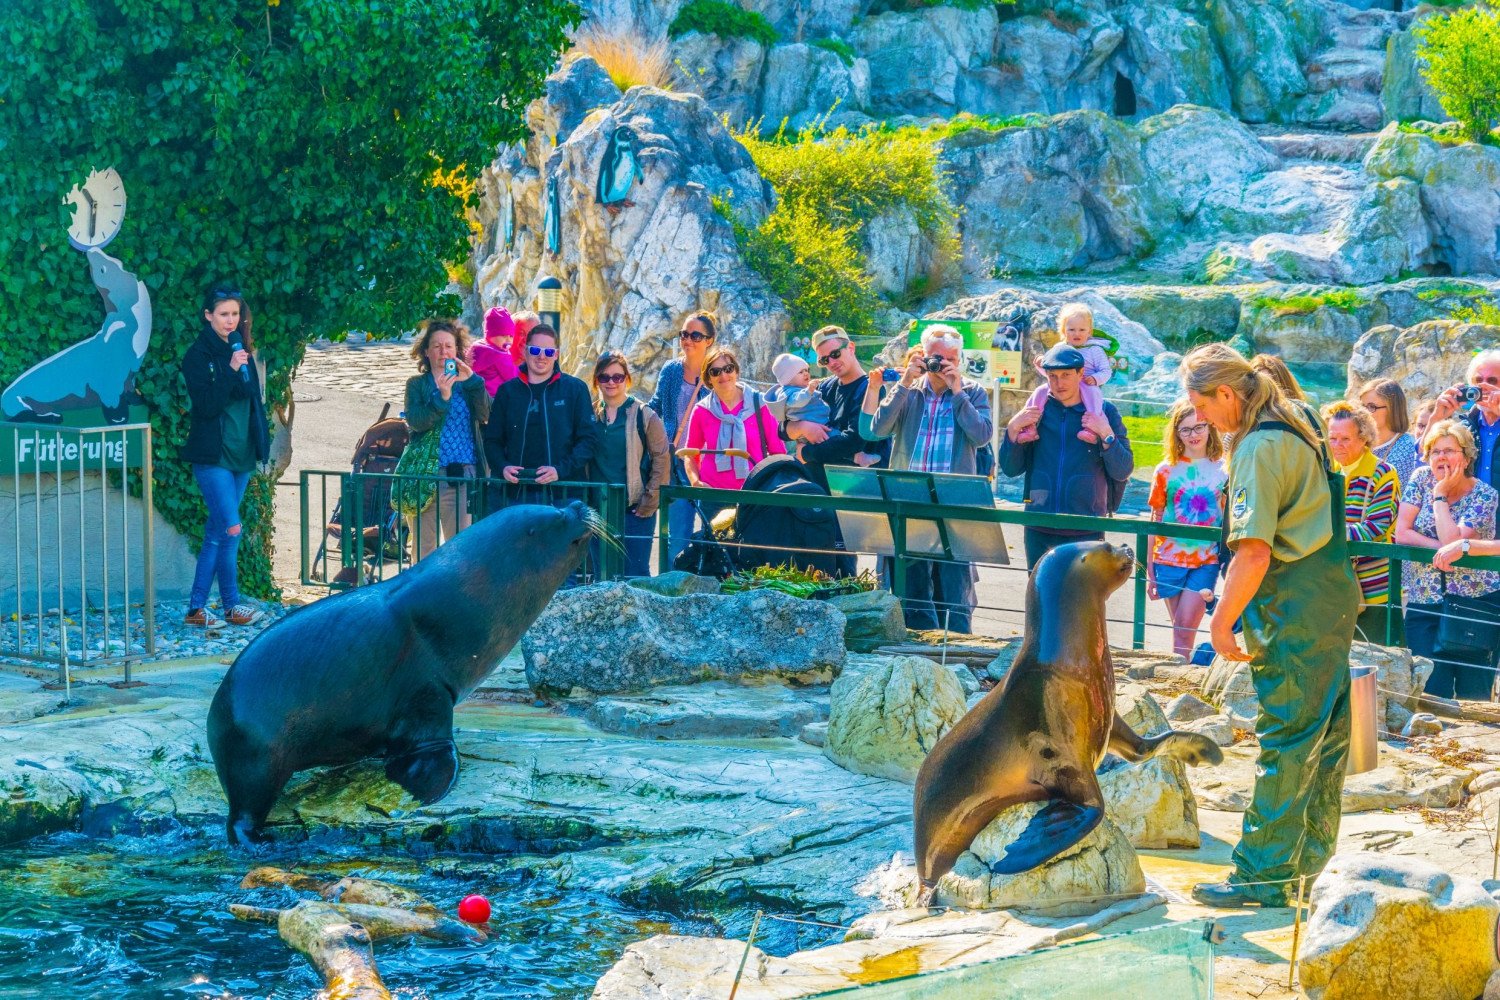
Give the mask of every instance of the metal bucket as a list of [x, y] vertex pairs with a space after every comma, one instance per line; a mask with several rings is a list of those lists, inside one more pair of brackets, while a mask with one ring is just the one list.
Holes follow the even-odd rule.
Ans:
[[1378, 763], [1378, 722], [1376, 718], [1377, 698], [1376, 668], [1367, 666], [1351, 666], [1351, 734], [1347, 765], [1347, 775], [1360, 774], [1374, 769]]

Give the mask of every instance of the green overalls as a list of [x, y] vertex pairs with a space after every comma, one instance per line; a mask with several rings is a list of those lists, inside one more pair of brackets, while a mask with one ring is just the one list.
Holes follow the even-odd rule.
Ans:
[[[1336, 845], [1350, 732], [1349, 654], [1361, 597], [1347, 552], [1343, 526], [1342, 480], [1328, 474], [1327, 458], [1282, 424], [1263, 422], [1237, 445], [1230, 469], [1227, 540], [1260, 538], [1272, 546], [1270, 568], [1241, 618], [1260, 710], [1256, 726], [1260, 745], [1253, 799], [1244, 816], [1242, 838], [1232, 854], [1236, 869], [1228, 881], [1242, 884], [1288, 880], [1320, 873]], [[1295, 882], [1246, 889], [1264, 903], [1283, 904]]]

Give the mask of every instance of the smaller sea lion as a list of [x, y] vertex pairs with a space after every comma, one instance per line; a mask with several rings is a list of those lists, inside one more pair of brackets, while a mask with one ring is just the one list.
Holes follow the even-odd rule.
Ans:
[[1115, 679], [1108, 642], [1105, 599], [1133, 575], [1134, 555], [1130, 549], [1098, 540], [1060, 545], [1041, 559], [1028, 582], [1026, 597], [1026, 631], [1012, 668], [998, 685], [935, 744], [919, 771], [915, 788], [914, 817], [917, 868], [924, 887], [932, 888], [980, 833], [1005, 808], [1027, 802], [1047, 802], [991, 869], [995, 874], [1015, 874], [1036, 867], [1084, 838], [1104, 818], [1104, 802], [1095, 772], [1107, 749], [1134, 763], [1161, 752], [1190, 764], [1220, 764], [1223, 751], [1201, 734], [1174, 732], [1148, 738], [1139, 737], [1114, 710]]

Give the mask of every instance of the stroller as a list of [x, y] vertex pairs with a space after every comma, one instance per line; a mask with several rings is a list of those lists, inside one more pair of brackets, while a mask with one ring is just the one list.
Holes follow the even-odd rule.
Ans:
[[[407, 528], [402, 518], [390, 507], [391, 481], [372, 478], [362, 481], [363, 514], [366, 520], [379, 520], [374, 524], [366, 524], [358, 541], [360, 552], [353, 565], [346, 565], [328, 582], [336, 587], [346, 587], [381, 579], [387, 560], [401, 566], [407, 550]], [[377, 422], [366, 429], [356, 445], [351, 463], [353, 473], [393, 473], [409, 441], [410, 431], [404, 419], [388, 417], [391, 404], [386, 403]], [[330, 545], [337, 551], [342, 543], [345, 514], [341, 498], [336, 504], [325, 527], [325, 535], [313, 562], [311, 575], [316, 577], [328, 556]]]
[[[807, 571], [819, 571], [831, 577], [854, 574], [854, 557], [834, 551], [844, 549], [834, 509], [825, 507], [797, 508], [744, 502], [737, 505], [732, 522], [717, 531], [710, 525], [699, 531], [674, 564], [676, 568], [722, 579], [736, 572], [748, 571], [763, 566], [790, 566]], [[827, 496], [831, 495], [813, 479], [801, 463], [786, 455], [772, 455], [756, 465], [742, 486], [745, 492]]]

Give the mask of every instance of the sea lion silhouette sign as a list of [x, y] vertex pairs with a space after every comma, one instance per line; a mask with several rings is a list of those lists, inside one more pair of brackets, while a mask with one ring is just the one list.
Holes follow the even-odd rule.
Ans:
[[32, 366], [0, 393], [0, 411], [7, 421], [61, 423], [65, 412], [99, 407], [106, 422], [116, 424], [127, 422], [130, 403], [137, 398], [131, 389], [150, 342], [153, 315], [147, 286], [102, 250], [121, 230], [126, 208], [125, 186], [114, 168], [91, 172], [85, 181], [72, 189], [64, 201], [74, 206], [73, 219], [67, 230], [69, 243], [84, 254], [89, 263], [90, 275], [106, 307], [103, 319], [96, 333]]

